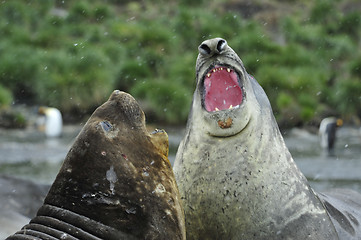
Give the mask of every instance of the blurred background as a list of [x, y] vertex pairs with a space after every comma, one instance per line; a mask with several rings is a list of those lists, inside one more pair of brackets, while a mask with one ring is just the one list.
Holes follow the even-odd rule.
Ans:
[[[361, 2], [357, 0], [264, 0], [219, 0], [211, 1], [197, 0], [161, 0], [157, 1], [97, 0], [80, 1], [57, 0], [38, 1], [32, 0], [2, 0], [0, 7], [0, 173], [32, 180], [40, 183], [51, 184], [77, 134], [95, 108], [106, 101], [112, 91], [118, 89], [131, 93], [139, 102], [152, 126], [165, 129], [170, 135], [171, 150], [170, 157], [172, 161], [185, 126], [195, 85], [195, 65], [198, 44], [207, 39], [217, 37], [225, 38], [242, 59], [249, 74], [253, 75], [264, 88], [270, 100], [277, 120], [288, 145], [297, 163], [316, 189], [344, 186], [361, 190], [361, 135], [359, 130], [361, 111]], [[343, 120], [344, 125], [338, 129], [338, 138], [332, 155], [326, 153], [319, 144], [318, 129], [322, 118], [334, 116]], [[48, 106], [60, 110], [64, 124], [59, 138], [48, 138], [39, 129], [39, 106]]]
[[[141, 102], [148, 118], [152, 122], [183, 125], [187, 117], [194, 87], [197, 46], [205, 39], [223, 36], [242, 59], [248, 72], [258, 80], [268, 94], [280, 127], [317, 126], [323, 117], [336, 114], [346, 122], [359, 124], [361, 113], [361, 50], [361, 3], [356, 0], [322, 0], [296, 1], [288, 0], [244, 1], [226, 0], [205, 1], [179, 0], [155, 1], [99, 0], [77, 1], [55, 0], [39, 1], [25, 0], [5, 1], [0, 2], [0, 109], [6, 111], [21, 103], [28, 106], [45, 105], [58, 108], [62, 113], [65, 122], [77, 122], [81, 120], [107, 99], [114, 88], [129, 92]], [[27, 117], [20, 110], [14, 117], [13, 124], [19, 126], [26, 124]]]
[[[149, 128], [163, 128], [169, 133], [171, 163], [173, 162], [178, 145], [183, 135], [195, 85], [195, 65], [198, 44], [207, 39], [217, 37], [225, 38], [243, 61], [248, 73], [254, 76], [264, 88], [271, 102], [275, 116], [296, 163], [317, 191], [335, 187], [344, 187], [361, 191], [361, 133], [360, 129], [361, 105], [361, 2], [357, 0], [218, 0], [211, 1], [199, 0], [143, 0], [139, 1], [121, 0], [48, 0], [44, 1], [28, 0], [1, 0], [0, 5], [0, 239], [19, 229], [34, 216], [57, 173], [72, 143], [91, 113], [106, 100], [115, 88], [131, 93], [138, 101], [146, 114]], [[321, 122], [324, 118], [322, 129], [320, 137], [318, 131]], [[321, 138], [326, 146], [320, 146]], [[330, 140], [333, 146], [327, 150]]]

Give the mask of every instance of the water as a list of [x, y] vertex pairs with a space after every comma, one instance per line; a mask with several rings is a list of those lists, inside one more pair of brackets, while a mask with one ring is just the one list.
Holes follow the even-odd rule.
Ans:
[[12, 129], [10, 130], [0, 129], [0, 174], [5, 174], [31, 180], [40, 183], [51, 184], [54, 180], [68, 151], [73, 143], [76, 136], [81, 129], [81, 126], [65, 126], [63, 130], [63, 136], [60, 138], [47, 138], [41, 133], [32, 128], [26, 129]]
[[337, 143], [336, 141], [334, 156], [329, 156], [320, 146], [318, 136], [306, 132], [301, 130], [294, 129], [286, 134], [285, 141], [297, 165], [308, 179], [311, 185], [315, 190], [320, 191], [332, 188], [350, 188], [361, 192], [361, 132], [359, 128], [353, 127], [341, 127], [337, 133]]
[[[335, 149], [335, 156], [330, 157], [320, 148], [318, 136], [299, 129], [292, 129], [284, 133], [286, 143], [297, 165], [309, 180], [311, 185], [315, 190], [320, 191], [335, 187], [350, 188], [361, 192], [361, 133], [358, 128], [352, 127], [341, 127], [337, 133], [338, 137]], [[19, 177], [41, 183], [51, 184], [54, 180], [66, 155], [74, 141], [82, 126], [64, 126], [64, 133], [62, 138], [48, 139], [39, 133], [32, 129], [22, 130], [8, 130], [0, 129], [0, 174], [5, 174]], [[176, 128], [165, 128], [169, 136], [170, 150], [169, 160], [173, 163], [178, 145], [184, 132], [184, 129]]]

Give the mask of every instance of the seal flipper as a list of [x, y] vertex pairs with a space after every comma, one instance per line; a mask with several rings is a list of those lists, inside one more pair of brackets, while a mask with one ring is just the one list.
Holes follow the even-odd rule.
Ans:
[[334, 190], [322, 193], [319, 193], [319, 197], [323, 203], [335, 227], [340, 239], [359, 239], [359, 236], [361, 236], [361, 211], [360, 213], [361, 205], [361, 194], [352, 190], [346, 189], [334, 189]]

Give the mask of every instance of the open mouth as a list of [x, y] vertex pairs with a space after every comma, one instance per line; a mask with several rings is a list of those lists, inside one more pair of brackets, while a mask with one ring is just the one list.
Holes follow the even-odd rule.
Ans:
[[217, 65], [207, 73], [204, 78], [204, 93], [203, 97], [204, 105], [205, 109], [209, 112], [211, 112], [229, 109], [235, 108], [240, 106], [243, 100], [243, 93], [241, 84], [239, 80], [238, 74], [232, 69], [224, 66], [219, 66]]

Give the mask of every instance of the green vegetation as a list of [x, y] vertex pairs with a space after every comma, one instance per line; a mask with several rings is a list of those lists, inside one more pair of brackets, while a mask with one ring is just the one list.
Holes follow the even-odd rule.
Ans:
[[187, 117], [195, 84], [195, 62], [199, 43], [208, 38], [223, 37], [240, 56], [249, 72], [259, 81], [268, 95], [278, 120], [284, 126], [317, 124], [322, 117], [332, 114], [349, 120], [361, 117], [361, 54], [359, 50], [361, 39], [361, 10], [357, 1], [351, 0], [336, 1], [330, 0], [302, 1], [253, 1], [250, 5], [243, 1], [219, 0], [210, 3], [206, 1], [149, 1], [86, 0], [74, 1], [52, 0], [42, 1], [20, 0], [0, 2], [0, 109], [4, 109], [14, 102], [58, 107], [66, 116], [81, 117], [105, 101], [115, 88], [132, 93], [144, 107], [149, 120], [183, 125]]

